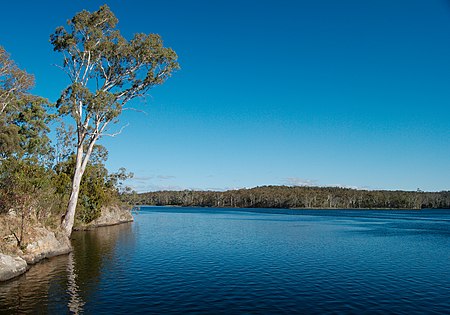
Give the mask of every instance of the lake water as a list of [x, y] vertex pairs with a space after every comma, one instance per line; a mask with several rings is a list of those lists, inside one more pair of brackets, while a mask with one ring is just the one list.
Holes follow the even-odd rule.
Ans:
[[450, 210], [395, 211], [299, 210], [273, 210], [179, 208], [145, 207], [135, 215], [135, 223], [101, 228], [94, 231], [73, 233], [73, 254], [54, 258], [33, 267], [24, 276], [0, 285], [0, 313], [50, 313], [54, 314], [75, 313], [97, 314], [202, 313], [216, 314], [257, 313], [302, 313], [306, 314], [345, 313], [448, 314], [450, 310]]

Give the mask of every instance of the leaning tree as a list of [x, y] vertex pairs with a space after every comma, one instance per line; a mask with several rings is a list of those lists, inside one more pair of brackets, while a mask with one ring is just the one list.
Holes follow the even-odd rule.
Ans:
[[161, 37], [156, 34], [137, 34], [129, 41], [124, 38], [116, 28], [117, 19], [108, 6], [104, 5], [99, 10], [94, 12], [82, 11], [69, 20], [67, 28], [60, 27], [51, 35], [50, 39], [55, 51], [62, 53], [63, 57], [63, 63], [60, 67], [65, 71], [70, 80], [70, 84], [63, 92], [57, 103], [58, 111], [61, 116], [70, 115], [74, 120], [77, 139], [75, 148], [76, 160], [70, 198], [66, 212], [62, 220], [62, 226], [68, 235], [72, 233], [81, 180], [94, 147], [98, 139], [105, 135], [108, 126], [116, 122], [126, 103], [135, 98], [145, 95], [153, 87], [161, 84], [179, 67], [176, 53], [170, 48], [164, 47]]

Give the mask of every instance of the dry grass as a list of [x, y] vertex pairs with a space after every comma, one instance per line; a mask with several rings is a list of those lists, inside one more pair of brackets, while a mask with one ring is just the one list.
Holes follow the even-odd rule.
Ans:
[[[38, 219], [35, 213], [33, 213], [23, 218], [23, 231], [22, 228], [22, 218], [20, 215], [10, 214], [0, 214], [0, 252], [5, 254], [16, 255], [21, 254], [28, 244], [38, 239], [42, 236], [42, 227], [52, 231], [58, 230], [59, 226], [59, 219], [53, 215]], [[17, 238], [21, 240], [21, 245], [19, 248]]]

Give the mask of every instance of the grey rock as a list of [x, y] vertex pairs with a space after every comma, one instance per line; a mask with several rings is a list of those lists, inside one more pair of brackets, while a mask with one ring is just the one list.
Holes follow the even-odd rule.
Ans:
[[77, 229], [82, 230], [88, 230], [96, 227], [116, 225], [119, 224], [133, 221], [133, 217], [130, 210], [126, 208], [124, 208], [117, 206], [111, 206], [107, 207], [103, 207], [101, 210], [101, 214], [100, 217], [94, 220], [86, 225], [77, 227]]
[[42, 236], [37, 240], [33, 242], [28, 244], [26, 248], [22, 257], [28, 264], [34, 264], [46, 258], [50, 258], [56, 256], [69, 253], [71, 250], [70, 240], [66, 236], [60, 235], [57, 239], [55, 233], [42, 228], [40, 232], [41, 232]]
[[21, 258], [17, 256], [14, 257], [0, 253], [0, 281], [5, 281], [11, 279], [24, 273], [27, 271], [27, 265], [26, 261]]

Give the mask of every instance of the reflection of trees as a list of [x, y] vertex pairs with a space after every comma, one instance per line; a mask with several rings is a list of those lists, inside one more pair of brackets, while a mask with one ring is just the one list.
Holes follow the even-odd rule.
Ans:
[[27, 273], [15, 279], [5, 283], [0, 283], [0, 313], [65, 313], [70, 312], [76, 314], [81, 313], [85, 304], [96, 291], [103, 271], [107, 269], [110, 265], [115, 263], [115, 250], [119, 243], [126, 247], [133, 246], [134, 238], [130, 223], [107, 227], [103, 227], [90, 231], [72, 233], [72, 240], [73, 252], [69, 255], [58, 256], [33, 266]]
[[108, 265], [114, 263], [115, 251], [118, 243], [124, 242], [126, 247], [135, 240], [134, 239], [131, 228], [131, 224], [127, 223], [114, 226], [101, 227], [90, 231], [82, 232], [76, 232], [72, 234], [73, 258], [74, 265], [73, 270], [76, 275], [74, 278], [74, 283], [78, 288], [78, 296], [82, 301], [86, 301], [96, 292], [102, 273]]
[[0, 283], [0, 313], [8, 311], [8, 313], [51, 313], [46, 302], [52, 297], [53, 292], [65, 292], [66, 284], [66, 268], [68, 257], [65, 255], [51, 258], [51, 260], [36, 264], [25, 274], [13, 280], [4, 283]]

